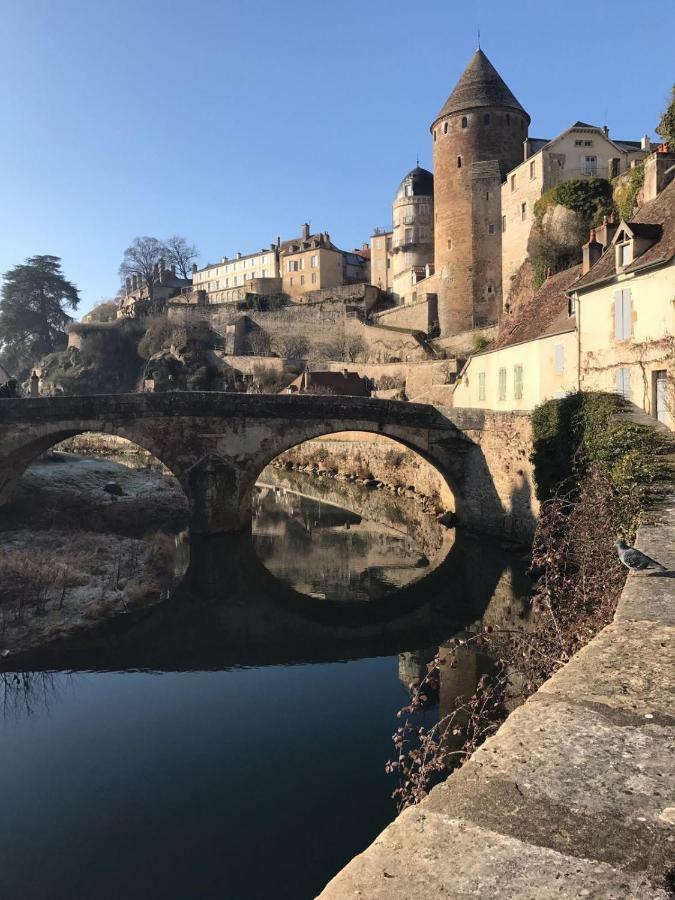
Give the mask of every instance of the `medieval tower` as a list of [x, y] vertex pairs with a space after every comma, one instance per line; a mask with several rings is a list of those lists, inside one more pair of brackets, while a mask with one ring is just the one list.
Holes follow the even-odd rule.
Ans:
[[431, 280], [438, 297], [438, 316], [441, 334], [446, 335], [497, 321], [502, 303], [501, 274], [501, 184], [507, 172], [523, 161], [523, 145], [527, 135], [530, 118], [483, 52], [478, 49], [431, 127], [434, 162], [434, 245], [435, 275]]

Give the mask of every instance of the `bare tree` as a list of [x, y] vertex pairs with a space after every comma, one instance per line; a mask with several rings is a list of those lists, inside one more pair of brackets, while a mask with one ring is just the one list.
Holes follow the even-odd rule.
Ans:
[[166, 250], [164, 244], [156, 238], [145, 236], [135, 238], [131, 245], [126, 248], [123, 259], [119, 269], [119, 274], [123, 280], [128, 276], [136, 275], [147, 290], [149, 300], [154, 299], [154, 290], [157, 277], [157, 270], [161, 260], [166, 258]]
[[170, 266], [175, 266], [177, 275], [185, 279], [190, 279], [192, 274], [192, 263], [198, 258], [199, 254], [197, 247], [193, 244], [189, 244], [185, 237], [178, 235], [173, 235], [164, 242], [165, 254], [166, 260]]
[[308, 339], [305, 335], [294, 333], [290, 333], [276, 336], [273, 340], [273, 348], [281, 356], [287, 358], [302, 358], [306, 357], [310, 349], [310, 343]]

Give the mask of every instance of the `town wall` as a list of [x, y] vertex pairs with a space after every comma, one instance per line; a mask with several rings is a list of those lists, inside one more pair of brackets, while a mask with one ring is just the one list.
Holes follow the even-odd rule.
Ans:
[[372, 322], [378, 325], [421, 331], [426, 335], [430, 328], [437, 316], [432, 304], [425, 298], [414, 303], [410, 303], [377, 313], [372, 316]]

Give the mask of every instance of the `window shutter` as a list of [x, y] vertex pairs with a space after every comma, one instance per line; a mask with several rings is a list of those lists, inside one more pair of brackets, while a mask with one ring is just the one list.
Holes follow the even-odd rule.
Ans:
[[630, 369], [623, 367], [616, 369], [616, 392], [623, 396], [626, 400], [630, 399]]
[[623, 338], [623, 291], [618, 290], [614, 294], [614, 310], [615, 332], [615, 339], [619, 340]]
[[631, 337], [632, 333], [632, 307], [631, 290], [623, 290], [622, 315], [623, 324], [622, 335], [623, 339], [627, 339]]

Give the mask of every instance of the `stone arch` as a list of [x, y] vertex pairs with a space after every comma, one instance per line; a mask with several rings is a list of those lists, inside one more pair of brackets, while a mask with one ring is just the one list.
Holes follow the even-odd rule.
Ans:
[[102, 433], [124, 438], [144, 450], [150, 453], [176, 477], [189, 502], [193, 502], [186, 484], [184, 473], [176, 470], [175, 461], [147, 435], [125, 426], [110, 428], [103, 427], [101, 422], [87, 423], [63, 422], [34, 429], [28, 439], [22, 441], [20, 436], [12, 442], [13, 446], [5, 457], [0, 472], [0, 508], [9, 501], [17, 481], [30, 465], [51, 448], [69, 438], [88, 433]]

